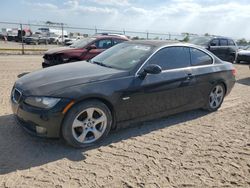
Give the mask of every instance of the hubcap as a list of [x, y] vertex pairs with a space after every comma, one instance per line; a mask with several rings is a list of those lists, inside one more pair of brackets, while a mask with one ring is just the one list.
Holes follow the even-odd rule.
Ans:
[[72, 132], [74, 137], [78, 142], [83, 143], [85, 144], [94, 142], [100, 138], [102, 136], [106, 129], [107, 125], [107, 117], [106, 115], [101, 109], [97, 108], [87, 108], [78, 114], [73, 122], [72, 127]]
[[209, 99], [209, 103], [211, 108], [214, 109], [218, 108], [221, 104], [224, 96], [224, 90], [222, 86], [221, 85], [217, 85], [217, 87], [216, 85], [212, 91], [211, 91]]

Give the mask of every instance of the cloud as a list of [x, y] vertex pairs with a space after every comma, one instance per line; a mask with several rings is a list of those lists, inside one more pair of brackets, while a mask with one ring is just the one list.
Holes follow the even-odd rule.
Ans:
[[90, 2], [92, 2], [102, 5], [119, 6], [128, 6], [131, 4], [127, 1], [129, 0], [93, 0]]
[[250, 18], [250, 5], [247, 0], [241, 0], [237, 1], [229, 0], [171, 0], [167, 1], [153, 0], [142, 1], [128, 0], [65, 0], [63, 4], [55, 3], [56, 1], [52, 4], [46, 2], [42, 3], [34, 3], [29, 5], [35, 8], [45, 9], [54, 13], [63, 23], [63, 19], [68, 20], [73, 24], [75, 19], [82, 19], [81, 23], [76, 24], [85, 27], [88, 23], [108, 29], [124, 28], [131, 30], [143, 31], [147, 30], [157, 32], [188, 32], [202, 34], [207, 33], [230, 36], [250, 37], [250, 27], [248, 28], [246, 24]]

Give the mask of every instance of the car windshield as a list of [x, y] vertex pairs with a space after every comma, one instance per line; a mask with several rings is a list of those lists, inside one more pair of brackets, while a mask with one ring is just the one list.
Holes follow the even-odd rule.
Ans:
[[197, 45], [207, 45], [208, 43], [211, 39], [210, 37], [193, 37], [195, 38], [191, 38], [189, 41], [189, 43], [191, 43]]
[[84, 38], [86, 39], [81, 39], [76, 41], [71, 45], [70, 46], [70, 47], [75, 48], [82, 48], [86, 46], [88, 44], [96, 39], [97, 38]]
[[109, 49], [92, 59], [91, 62], [104, 66], [122, 70], [129, 70], [135, 67], [139, 63], [147, 58], [152, 52], [153, 47], [149, 45], [140, 44], [126, 43], [121, 43]]
[[244, 49], [246, 50], [250, 50], [250, 46], [248, 46]]

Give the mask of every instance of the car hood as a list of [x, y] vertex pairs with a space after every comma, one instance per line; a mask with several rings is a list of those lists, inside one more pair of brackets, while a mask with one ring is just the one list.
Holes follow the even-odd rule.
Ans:
[[32, 95], [37, 96], [50, 96], [54, 94], [58, 91], [64, 90], [69, 87], [77, 85], [106, 80], [115, 78], [120, 77], [126, 73], [125, 71], [109, 68], [87, 62], [83, 61], [67, 64], [65, 64], [51, 67], [27, 74], [16, 81], [15, 87], [22, 91], [24, 95], [28, 96]]
[[48, 55], [49, 55], [57, 53], [62, 53], [68, 51], [66, 52], [71, 51], [73, 51], [78, 48], [64, 47], [60, 47], [58, 48], [49, 49], [49, 50], [44, 53]]

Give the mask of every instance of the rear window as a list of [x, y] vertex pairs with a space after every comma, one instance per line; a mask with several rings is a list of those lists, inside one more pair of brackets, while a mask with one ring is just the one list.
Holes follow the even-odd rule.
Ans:
[[113, 41], [114, 45], [124, 42], [124, 40], [120, 39], [113, 39]]
[[194, 48], [190, 48], [191, 58], [191, 62], [192, 66], [208, 65], [213, 63], [213, 60], [209, 55], [202, 51]]

